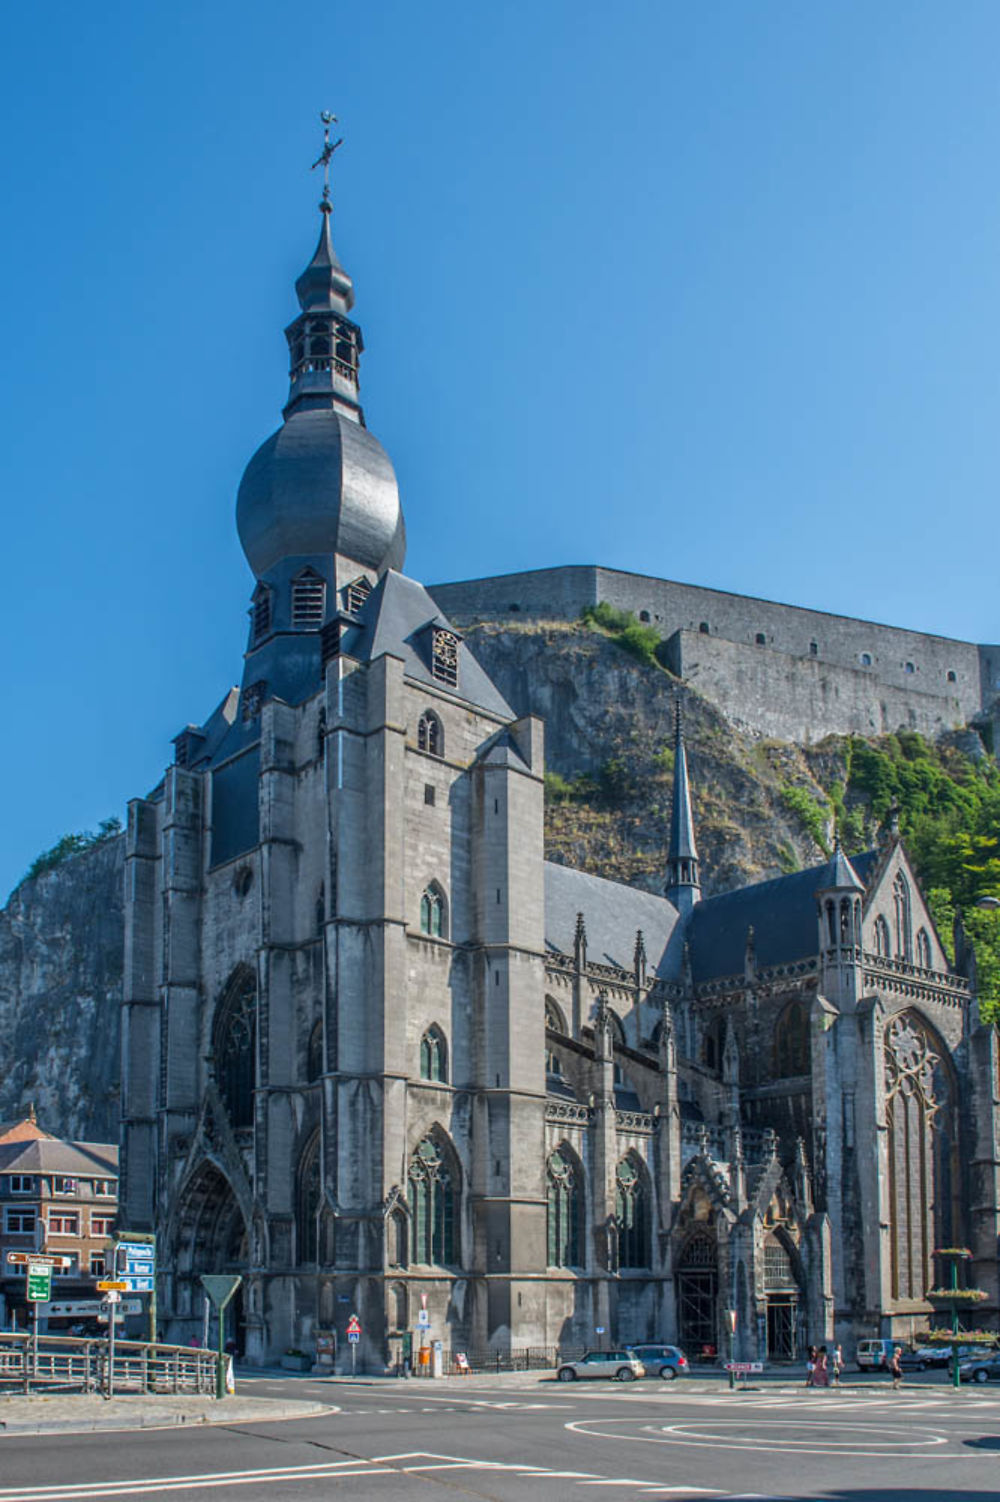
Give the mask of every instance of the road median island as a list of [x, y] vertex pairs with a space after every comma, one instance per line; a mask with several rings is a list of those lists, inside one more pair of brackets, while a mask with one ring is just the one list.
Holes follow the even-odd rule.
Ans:
[[216, 1424], [255, 1424], [312, 1418], [338, 1411], [335, 1405], [281, 1398], [232, 1397], [222, 1400], [191, 1394], [145, 1396], [137, 1395], [106, 1400], [94, 1394], [44, 1394], [0, 1396], [0, 1437], [69, 1434], [102, 1431], [122, 1431], [169, 1427], [191, 1427]]

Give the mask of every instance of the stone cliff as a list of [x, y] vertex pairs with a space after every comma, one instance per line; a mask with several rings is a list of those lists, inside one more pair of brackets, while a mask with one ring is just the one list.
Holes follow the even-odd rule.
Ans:
[[32, 1101], [44, 1130], [77, 1140], [118, 1141], [119, 1028], [123, 953], [123, 838], [119, 835], [17, 887], [0, 915], [0, 1121], [24, 1114]]

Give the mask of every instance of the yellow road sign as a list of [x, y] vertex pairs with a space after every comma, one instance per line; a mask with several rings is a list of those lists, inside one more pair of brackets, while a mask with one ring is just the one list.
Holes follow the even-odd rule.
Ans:
[[99, 1291], [106, 1292], [115, 1291], [120, 1292], [129, 1290], [129, 1284], [124, 1281], [107, 1280], [97, 1281], [96, 1287]]

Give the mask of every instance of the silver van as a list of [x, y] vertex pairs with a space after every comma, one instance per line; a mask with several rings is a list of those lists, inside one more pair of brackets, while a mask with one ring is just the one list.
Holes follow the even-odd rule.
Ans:
[[893, 1339], [874, 1338], [858, 1341], [856, 1359], [859, 1370], [868, 1370], [887, 1369], [894, 1350], [901, 1343]]

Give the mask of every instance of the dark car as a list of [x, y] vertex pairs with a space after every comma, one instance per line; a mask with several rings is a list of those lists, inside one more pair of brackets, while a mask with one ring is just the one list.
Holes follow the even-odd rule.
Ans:
[[974, 1381], [980, 1383], [1000, 1379], [1000, 1353], [993, 1352], [987, 1355], [970, 1359], [960, 1360], [959, 1373], [961, 1381]]
[[631, 1347], [634, 1353], [642, 1363], [648, 1376], [655, 1376], [665, 1380], [672, 1380], [681, 1375], [689, 1375], [689, 1365], [683, 1352], [677, 1347], [664, 1344], [651, 1344]]

